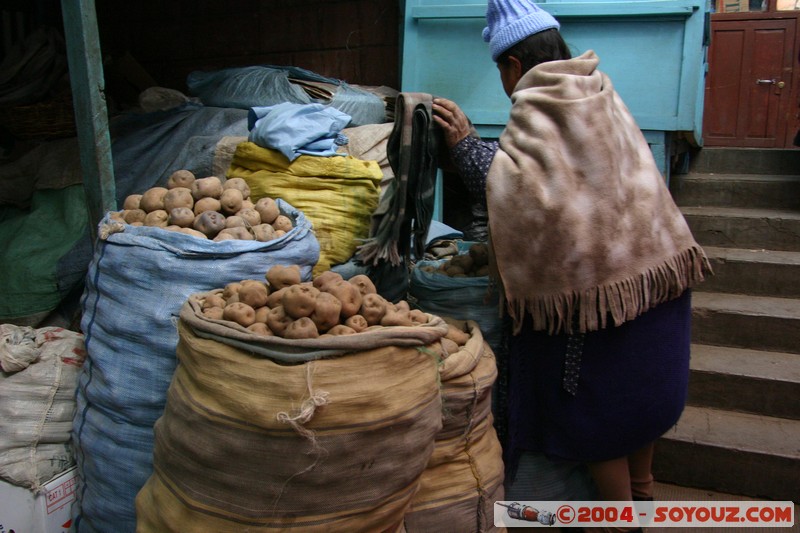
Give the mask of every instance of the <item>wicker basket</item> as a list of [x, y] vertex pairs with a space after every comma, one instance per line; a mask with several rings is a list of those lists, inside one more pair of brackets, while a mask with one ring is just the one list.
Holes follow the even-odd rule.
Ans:
[[44, 140], [75, 136], [76, 130], [72, 100], [70, 92], [65, 92], [46, 100], [32, 104], [6, 107], [0, 107], [0, 123], [15, 137], [22, 140]]

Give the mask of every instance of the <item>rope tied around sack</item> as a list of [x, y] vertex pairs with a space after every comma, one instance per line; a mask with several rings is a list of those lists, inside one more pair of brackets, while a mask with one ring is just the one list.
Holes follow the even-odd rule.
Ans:
[[309, 397], [301, 403], [300, 409], [296, 410], [296, 414], [292, 417], [288, 412], [282, 411], [277, 413], [276, 417], [278, 421], [289, 424], [301, 435], [309, 439], [316, 448], [317, 444], [313, 431], [303, 426], [312, 419], [318, 408], [328, 404], [329, 398], [329, 393], [325, 391], [313, 391], [312, 377], [313, 371], [313, 363], [309, 363], [307, 366], [306, 378]]
[[329, 393], [325, 391], [314, 392], [313, 388], [312, 377], [314, 369], [314, 362], [309, 362], [306, 366], [306, 381], [309, 397], [302, 402], [300, 407], [293, 416], [284, 411], [277, 413], [276, 417], [278, 421], [291, 425], [294, 430], [303, 437], [309, 440], [311, 447], [307, 454], [316, 456], [313, 462], [305, 468], [289, 477], [284, 483], [275, 499], [274, 505], [277, 505], [289, 483], [296, 477], [311, 471], [327, 453], [325, 449], [320, 446], [316, 438], [314, 431], [304, 427], [314, 416], [318, 408], [327, 405], [329, 401]]

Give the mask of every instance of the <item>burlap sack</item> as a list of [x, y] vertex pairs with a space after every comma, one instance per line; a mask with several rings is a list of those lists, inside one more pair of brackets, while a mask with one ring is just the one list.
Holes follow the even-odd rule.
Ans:
[[477, 323], [473, 321], [451, 321], [456, 325], [469, 332], [470, 338], [461, 350], [446, 357], [439, 367], [444, 418], [443, 427], [437, 436], [434, 451], [420, 482], [420, 487], [403, 522], [408, 533], [423, 533], [436, 531], [478, 532], [498, 530], [493, 525], [493, 506], [495, 501], [503, 500], [504, 469], [501, 446], [494, 429], [491, 408], [491, 390], [498, 374], [494, 354], [484, 339]]
[[[442, 398], [440, 394], [437, 357], [418, 340], [417, 346], [385, 345], [335, 356], [313, 357], [304, 362], [286, 363], [216, 339], [199, 337], [197, 331], [221, 333], [220, 324], [204, 323], [187, 301], [179, 321], [178, 366], [170, 384], [165, 412], [155, 425], [154, 472], [136, 498], [137, 532], [224, 532], [293, 530], [307, 532], [397, 531], [432, 454], [435, 437], [442, 428]], [[443, 321], [434, 316], [430, 327], [420, 327], [421, 339], [440, 338], [447, 332]]]

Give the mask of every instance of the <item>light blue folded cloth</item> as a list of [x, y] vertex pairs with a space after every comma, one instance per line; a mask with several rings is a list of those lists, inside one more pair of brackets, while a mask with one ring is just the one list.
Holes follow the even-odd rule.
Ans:
[[351, 116], [332, 107], [319, 104], [297, 104], [288, 102], [266, 107], [252, 107], [248, 114], [248, 127], [250, 131], [248, 140], [262, 147], [281, 151], [291, 162], [301, 155], [331, 156], [340, 155], [336, 147], [347, 144], [348, 138], [341, 132], [351, 120]]

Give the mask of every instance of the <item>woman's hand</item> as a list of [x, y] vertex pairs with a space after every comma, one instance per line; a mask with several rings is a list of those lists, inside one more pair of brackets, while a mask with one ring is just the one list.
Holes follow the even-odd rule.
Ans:
[[471, 133], [472, 129], [471, 123], [467, 117], [455, 102], [442, 98], [434, 98], [432, 102], [432, 107], [434, 114], [433, 118], [442, 129], [444, 133], [444, 139], [449, 149], [452, 148], [460, 141]]

